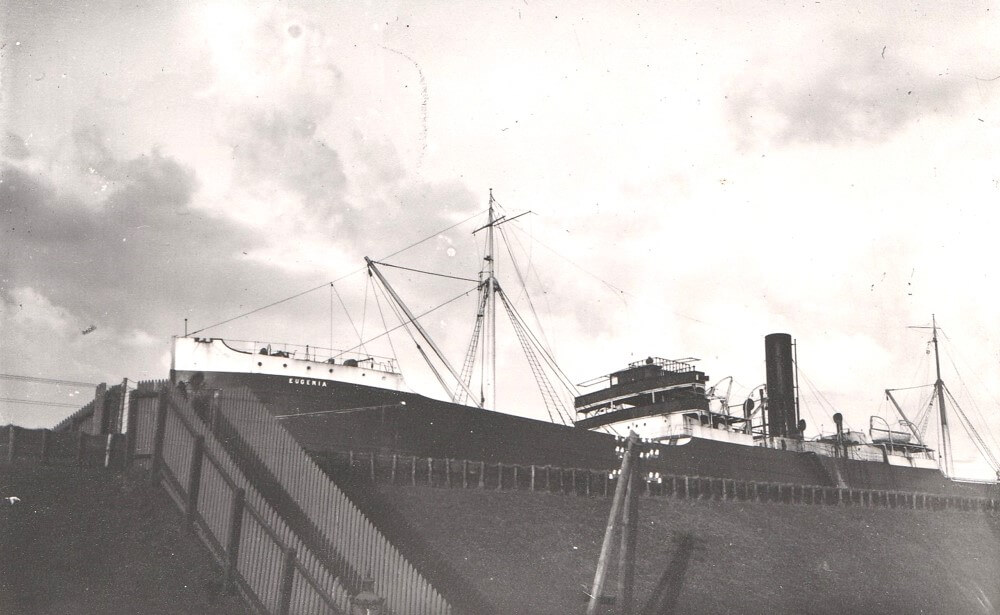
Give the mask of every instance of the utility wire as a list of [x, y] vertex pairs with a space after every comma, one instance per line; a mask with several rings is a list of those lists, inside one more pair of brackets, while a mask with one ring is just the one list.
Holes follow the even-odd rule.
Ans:
[[4, 397], [0, 397], [0, 401], [5, 402], [17, 403], [31, 405], [60, 407], [77, 408], [82, 408], [83, 406], [78, 404], [55, 402], [47, 402], [32, 400], [10, 398]]
[[88, 387], [96, 387], [98, 384], [66, 380], [51, 379], [19, 375], [9, 374], [0, 374], [0, 379], [30, 382], [45, 384]]

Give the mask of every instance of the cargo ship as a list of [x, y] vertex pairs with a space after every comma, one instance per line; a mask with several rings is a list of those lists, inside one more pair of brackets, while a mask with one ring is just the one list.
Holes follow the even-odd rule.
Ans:
[[[514, 310], [495, 277], [492, 260], [495, 229], [508, 218], [495, 215], [491, 193], [486, 242], [487, 248], [479, 283], [479, 308], [473, 341], [461, 373], [454, 369], [379, 271], [377, 262], [366, 259], [370, 271], [398, 304], [407, 321], [427, 343], [453, 380], [451, 401], [432, 398], [410, 389], [392, 358], [261, 343], [234, 342], [218, 338], [187, 336], [173, 338], [170, 379], [176, 386], [203, 391], [247, 386], [312, 454], [352, 451], [505, 463], [612, 470], [619, 465], [622, 438], [634, 431], [647, 446], [644, 467], [652, 478], [662, 473], [741, 480], [962, 495], [987, 495], [997, 484], [953, 480], [951, 476], [948, 426], [939, 364], [935, 387], [941, 406], [942, 451], [933, 450], [887, 391], [901, 417], [897, 425], [872, 420], [868, 434], [846, 429], [839, 414], [834, 416], [837, 432], [808, 440], [799, 414], [793, 337], [777, 332], [765, 337], [766, 384], [754, 390], [744, 402], [731, 407], [693, 360], [650, 357], [580, 385], [593, 390], [575, 395], [572, 419], [560, 422], [549, 404], [554, 395], [543, 396], [552, 421], [537, 420], [484, 408], [484, 398], [475, 399], [468, 385], [470, 357], [494, 335], [487, 309], [499, 299], [509, 313]], [[547, 380], [540, 377], [543, 348], [529, 344], [531, 337], [514, 324], [543, 394]], [[445, 375], [435, 369], [439, 381], [445, 386]], [[937, 355], [937, 325], [932, 330]], [[525, 323], [511, 312], [512, 323]]]

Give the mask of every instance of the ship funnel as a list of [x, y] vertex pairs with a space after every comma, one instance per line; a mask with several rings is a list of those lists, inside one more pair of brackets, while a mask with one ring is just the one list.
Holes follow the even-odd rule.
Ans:
[[798, 419], [795, 398], [792, 346], [791, 335], [782, 333], [775, 333], [765, 336], [767, 408], [768, 431], [771, 436], [792, 437], [798, 436]]

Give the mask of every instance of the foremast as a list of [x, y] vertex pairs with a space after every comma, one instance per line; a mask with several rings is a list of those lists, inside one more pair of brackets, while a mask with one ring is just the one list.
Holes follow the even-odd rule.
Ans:
[[943, 473], [950, 478], [953, 474], [953, 457], [950, 431], [945, 401], [945, 388], [941, 373], [936, 322], [936, 316], [932, 314], [932, 327], [914, 326], [909, 328], [918, 329], [932, 329], [932, 343], [934, 351], [936, 374], [936, 380], [934, 386], [935, 392], [938, 402], [940, 429], [940, 455]]

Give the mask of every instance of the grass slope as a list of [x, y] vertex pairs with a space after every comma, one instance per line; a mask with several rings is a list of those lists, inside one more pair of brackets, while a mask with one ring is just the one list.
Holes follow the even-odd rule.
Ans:
[[194, 535], [184, 529], [177, 509], [162, 490], [149, 486], [148, 481], [103, 470], [14, 465], [0, 467], [0, 496], [17, 496], [22, 500], [13, 506], [0, 499], [0, 614], [142, 613], [147, 614], [233, 614], [249, 612], [240, 598], [218, 593], [220, 573], [209, 554]]
[[[640, 526], [636, 586], [637, 605], [647, 613], [994, 613], [1000, 611], [1000, 523], [985, 514], [643, 498], [640, 502]], [[382, 487], [380, 494], [484, 595], [499, 613], [552, 614], [581, 613], [585, 610], [583, 592], [591, 586], [611, 500], [535, 493], [404, 487]], [[616, 571], [612, 568], [607, 594], [615, 594]]]

